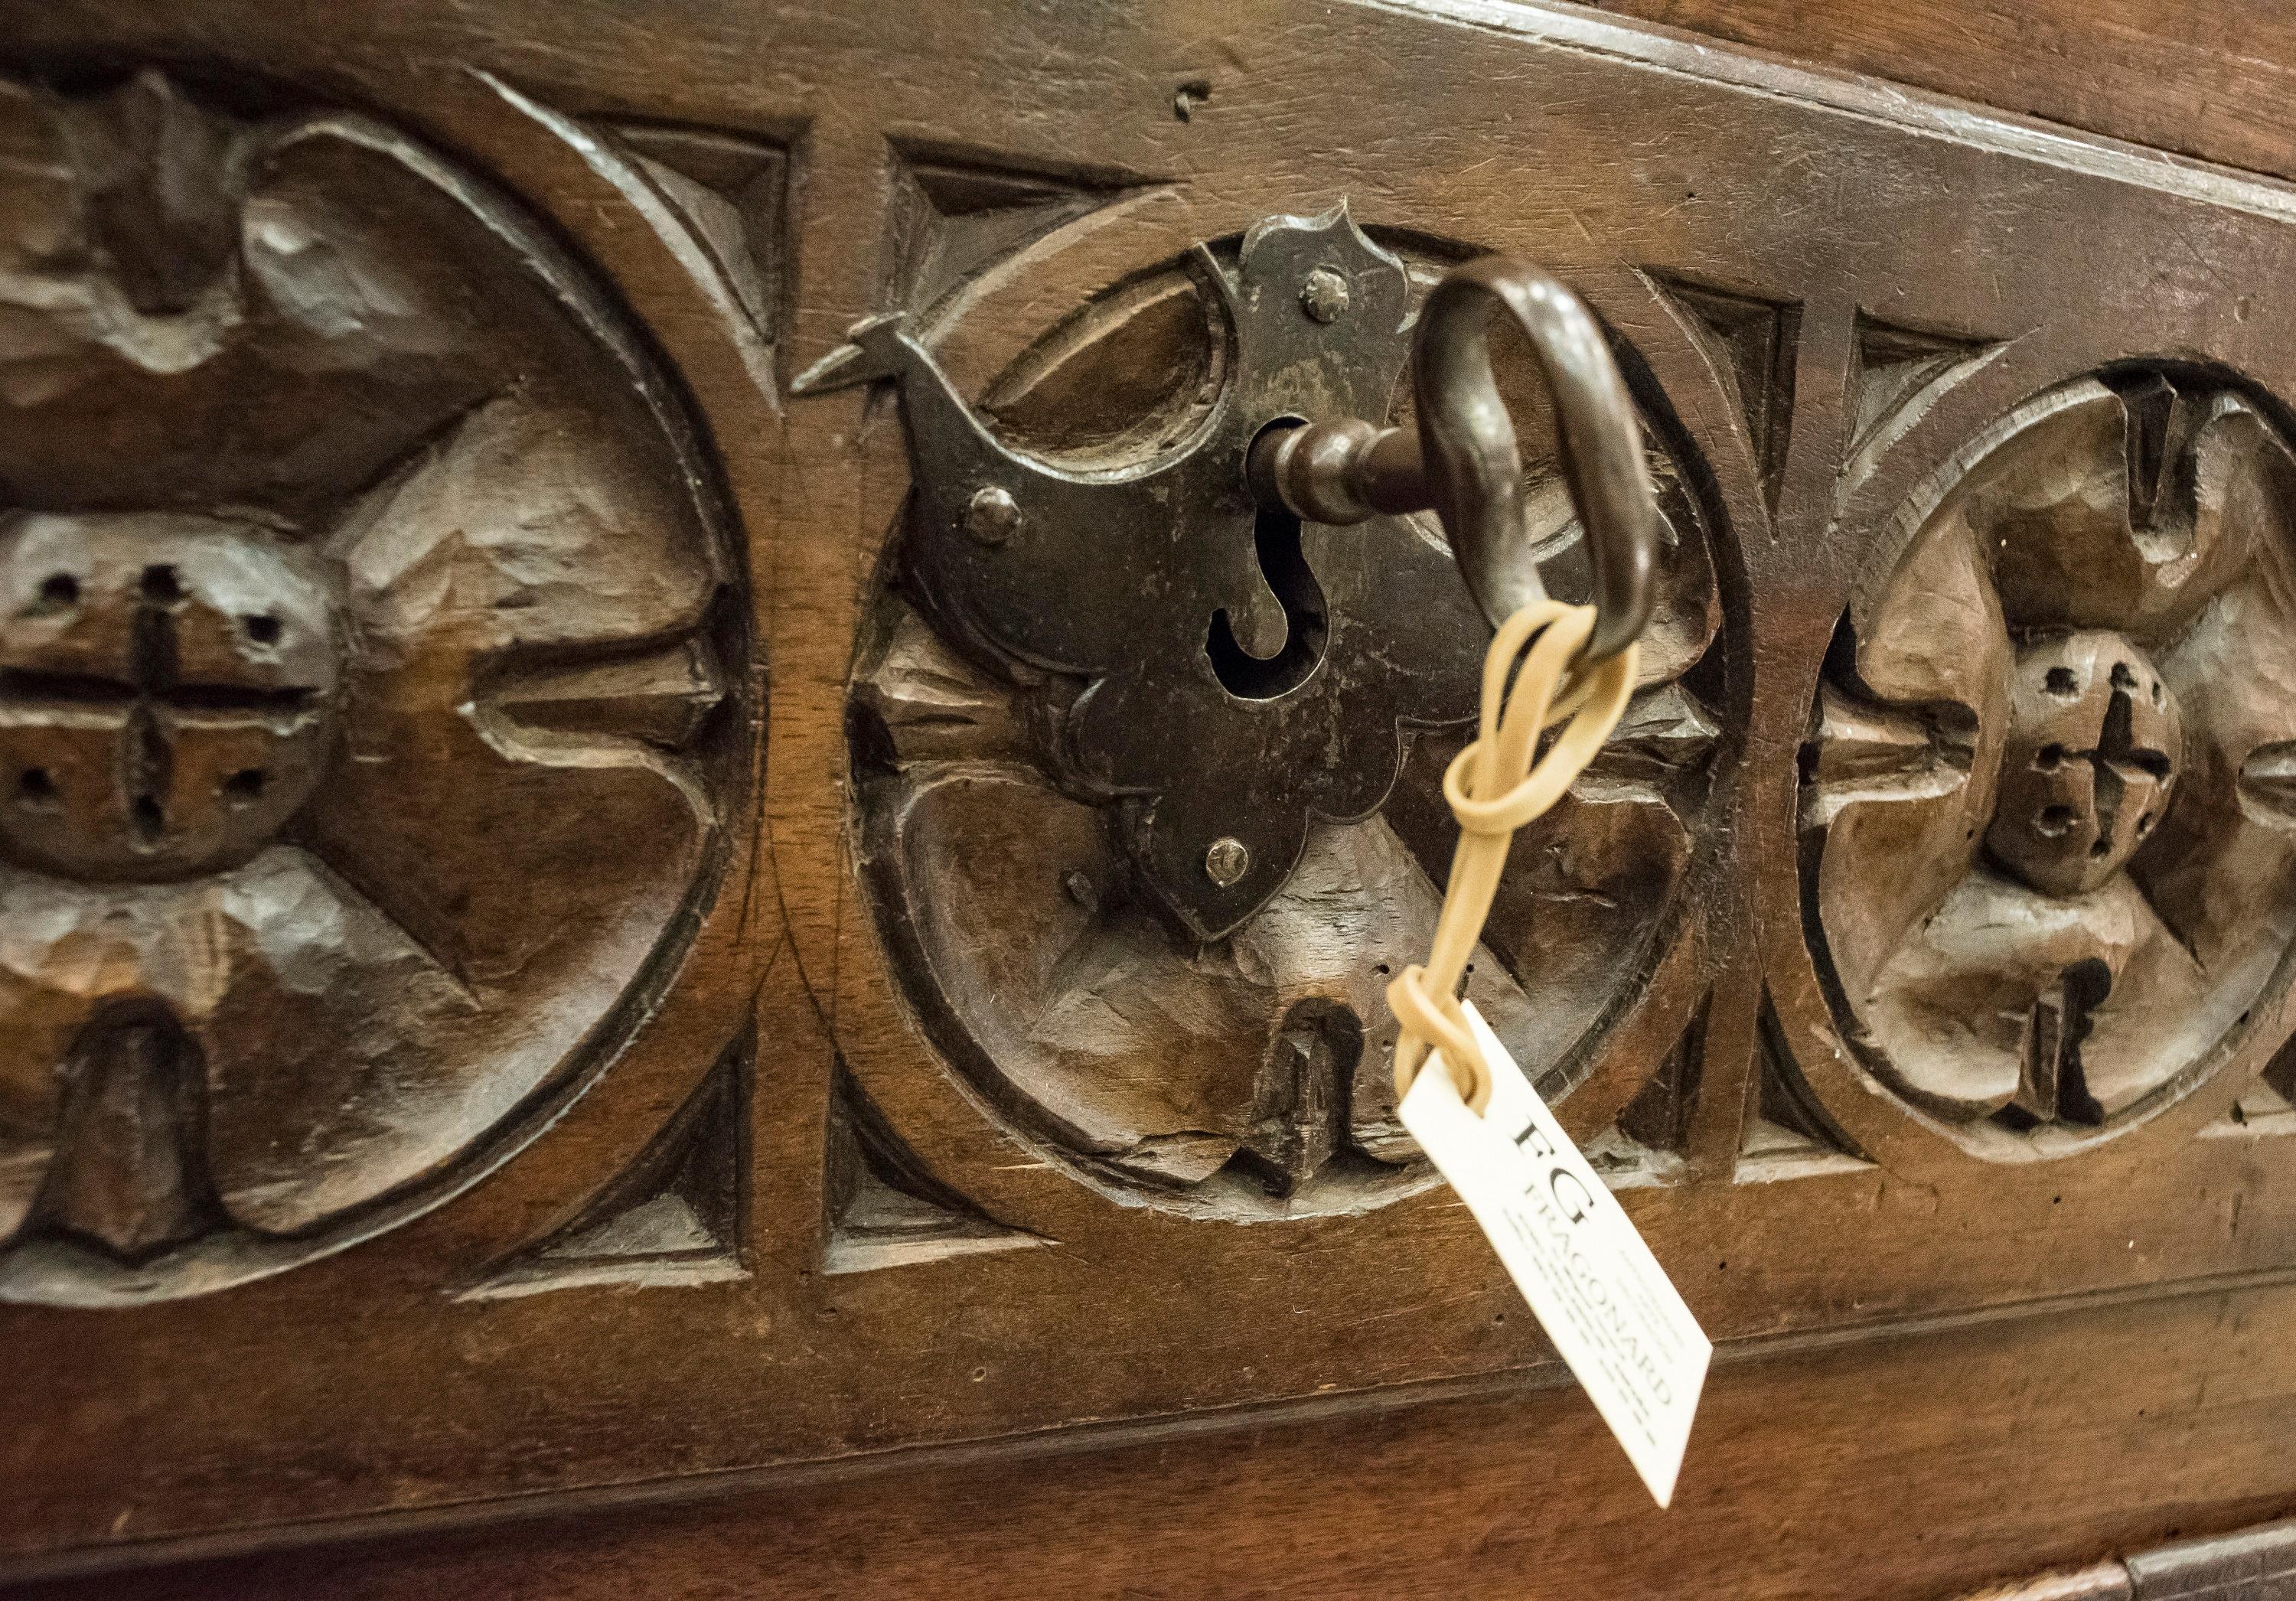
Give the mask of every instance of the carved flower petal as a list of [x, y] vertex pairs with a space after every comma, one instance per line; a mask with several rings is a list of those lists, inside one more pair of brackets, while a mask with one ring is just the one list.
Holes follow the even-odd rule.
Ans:
[[2227, 979], [2234, 968], [2284, 948], [2296, 927], [2296, 817], [2276, 801], [2272, 755], [2296, 740], [2296, 584], [2284, 543], [2261, 547], [2257, 564], [2210, 603], [2175, 647], [2155, 660], [2184, 716], [2183, 751], [2170, 802], [2152, 837], [2129, 865], [2157, 910], [2207, 970]]
[[53, 1153], [62, 1088], [58, 1069], [94, 1009], [106, 995], [134, 989], [141, 965], [131, 929], [117, 921], [89, 917], [87, 899], [51, 880], [0, 867], [0, 1241], [20, 1229], [37, 1194]]
[[2296, 516], [2296, 458], [2285, 439], [2243, 396], [2227, 392], [2216, 395], [2196, 423], [2187, 464], [2180, 464], [2167, 490], [2177, 497], [2163, 508], [2160, 521], [2184, 514], [2183, 495], [2190, 489], [2192, 529], [2182, 560], [2161, 564], [2160, 627], [2164, 630], [2185, 621], [2236, 573], [2260, 561], [2269, 562], [2284, 585]]
[[[1234, 939], [1239, 963], [1270, 986], [1280, 1006], [1322, 999], [1345, 1006], [1360, 1029], [1361, 1043], [1350, 1100], [1353, 1138], [1361, 1148], [1382, 1161], [1398, 1163], [1416, 1158], [1419, 1149], [1397, 1120], [1392, 1057], [1400, 1030], [1384, 997], [1388, 981], [1402, 966], [1426, 960], [1442, 899], [1414, 857], [1382, 817], [1315, 829], [1299, 866], [1283, 889]], [[1544, 1061], [1553, 1009], [1535, 1006], [1489, 949], [1479, 946], [1465, 991], [1519, 1061]]]
[[2094, 961], [2116, 979], [2136, 948], [2157, 926], [2135, 888], [2120, 878], [2089, 895], [2070, 899], [2043, 896], [1980, 866], [1965, 876], [1898, 948], [1866, 993], [1852, 995], [1852, 1002], [1890, 1044], [1890, 1070], [1909, 1097], [1949, 1119], [1969, 1119], [2001, 1110], [2017, 1096], [2034, 1046], [2035, 1012], [2063, 982], [2068, 971]]
[[[330, 543], [347, 565], [358, 650], [347, 667], [344, 751], [298, 826], [302, 842], [500, 1015], [545, 1019], [518, 1032], [475, 1030], [444, 1050], [472, 1074], [504, 1073], [483, 1054], [513, 1039], [570, 1049], [611, 996], [637, 978], [660, 929], [676, 916], [701, 864], [712, 814], [683, 757], [656, 743], [689, 735], [721, 689], [706, 653], [665, 645], [696, 628], [714, 580], [688, 514], [657, 475], [616, 469], [613, 446], [563, 416], [507, 402], [478, 412], [424, 460], [369, 497]], [[583, 661], [615, 662], [616, 671], [574, 672]]]
[[213, 883], [205, 931], [229, 972], [227, 986], [204, 1009], [184, 1019], [208, 1061], [207, 1161], [224, 1207], [241, 1222], [273, 1233], [293, 1233], [365, 1203], [437, 1168], [503, 1116], [556, 1057], [550, 1042], [532, 1039], [471, 1071], [473, 1047], [504, 1042], [472, 993], [386, 915], [299, 851], [279, 847]]
[[1826, 686], [1804, 826], [1827, 829], [1819, 884], [1829, 954], [1845, 989], [1865, 989], [1915, 924], [1972, 868], [1992, 808], [2007, 718], [2012, 646], [1980, 547], [1967, 525], [1950, 516], [1921, 534], [1887, 589], [1857, 613], [1857, 686]]
[[[1688, 866], [1691, 839], [1680, 818], [1655, 790], [1642, 784], [1589, 773], [1550, 809], [1515, 835], [1485, 930], [1484, 940], [1509, 973], [1524, 975], [1536, 988], [1535, 1002], [1513, 1032], [1495, 1016], [1490, 1021], [1528, 1075], [1548, 1095], [1564, 1087], [1546, 1079], [1611, 1006], [1639, 969]], [[1459, 831], [1439, 792], [1442, 768], [1463, 741], [1429, 735], [1417, 742], [1406, 778], [1385, 812], [1438, 892], [1447, 880]], [[1470, 987], [1484, 975], [1480, 956]], [[1406, 959], [1423, 960], [1423, 948]]]
[[1254, 1088], [1270, 1022], [1267, 993], [1229, 958], [1185, 955], [1152, 912], [1125, 900], [1125, 870], [1110, 849], [1099, 809], [1064, 799], [1029, 774], [962, 768], [922, 780], [899, 805], [883, 850], [904, 920], [955, 1026], [947, 1044], [977, 1079], [1002, 1080], [1062, 1140], [1149, 1178], [1192, 1183], [1231, 1157], [1249, 1129]]
[[2021, 629], [2118, 628], [2147, 644], [2171, 637], [2250, 553], [2251, 523], [2289, 480], [2286, 452], [2247, 401], [2229, 393], [2195, 403], [2157, 379], [2120, 392], [2089, 379], [2051, 392], [2015, 412], [1993, 433], [1990, 452], [1956, 489], [1957, 509], [1993, 552], [2004, 612]]
[[2243, 967], [2203, 968], [2149, 907], [2139, 902], [2133, 910], [2139, 930], [2136, 947], [2116, 977], [2079, 1049], [2084, 1088], [2102, 1117], [2112, 1117], [2131, 1107], [2195, 1060], [2231, 1030], [2285, 947], [2289, 931], [2285, 924], [2267, 948], [2251, 949]]
[[[1661, 483], [1660, 505], [1664, 518], [1655, 576], [1652, 614], [1640, 640], [1637, 687], [1670, 683], [1703, 657], [1718, 631], [1722, 612], [1706, 541], [1696, 527], [1686, 492], [1669, 479]], [[1541, 554], [1541, 576], [1553, 595], [1582, 604], [1593, 595], [1592, 559], [1563, 482], [1557, 475], [1537, 484], [1529, 492], [1525, 521]]]

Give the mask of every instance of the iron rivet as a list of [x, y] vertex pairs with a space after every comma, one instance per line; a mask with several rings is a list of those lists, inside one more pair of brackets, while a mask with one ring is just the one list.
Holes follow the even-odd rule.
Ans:
[[969, 502], [963, 520], [965, 530], [975, 541], [985, 546], [1002, 546], [1019, 527], [1022, 515], [1013, 496], [1002, 487], [990, 486], [977, 489]]
[[1249, 850], [1242, 842], [1231, 836], [1224, 836], [1213, 842], [1208, 850], [1205, 859], [1205, 872], [1211, 883], [1222, 889], [1232, 887], [1242, 880], [1249, 870], [1250, 860]]
[[1346, 280], [1341, 274], [1328, 267], [1317, 267], [1308, 275], [1300, 292], [1300, 306], [1312, 319], [1322, 324], [1332, 324], [1347, 311], [1349, 302], [1349, 290]]

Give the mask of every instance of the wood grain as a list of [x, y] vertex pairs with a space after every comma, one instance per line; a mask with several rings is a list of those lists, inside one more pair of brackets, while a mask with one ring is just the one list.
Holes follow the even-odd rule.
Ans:
[[[1334, 7], [1305, 0], [1023, 8], [955, 0], [887, 18], [863, 0], [387, 0], [325, 15], [266, 0], [57, 0], [0, 17], [7, 71], [75, 103], [164, 64], [210, 120], [250, 129], [369, 119], [418, 167], [471, 175], [488, 230], [398, 229], [381, 259], [443, 258], [459, 317], [515, 350], [526, 404], [568, 388], [611, 423], [561, 471], [495, 472], [467, 496], [516, 520], [689, 406], [701, 467], [627, 475], [725, 498], [721, 602], [688, 581], [618, 739], [709, 744], [709, 815], [727, 834], [722, 892], [676, 915], [660, 961], [602, 1027], [594, 1082], [472, 1122], [373, 1239], [302, 1262], [315, 1218], [275, 1218], [291, 1248], [248, 1284], [101, 1315], [44, 1303], [0, 1307], [12, 1415], [0, 1439], [0, 1563], [12, 1576], [204, 1556], [226, 1564], [87, 1580], [83, 1595], [1258, 1595], [1923, 1597], [2267, 1515], [2296, 1502], [2291, 1118], [2244, 1110], [2295, 1016], [2283, 976], [2169, 1088], [2075, 1161], [1978, 1160], [1862, 1072], [1808, 941], [1797, 786], [1834, 634], [1858, 585], [1895, 567], [1892, 518], [1955, 450], [2036, 393], [2118, 363], [2198, 352], [2273, 395], [2296, 395], [2296, 208], [2267, 184], [1538, 6]], [[1457, 1211], [1433, 1193], [1239, 1219], [1146, 1203], [983, 1097], [927, 1026], [857, 861], [856, 710], [894, 699], [867, 646], [893, 586], [911, 462], [883, 405], [856, 395], [785, 404], [783, 382], [873, 311], [934, 317], [935, 354], [964, 394], [1067, 412], [1108, 351], [1040, 359], [1081, 306], [1172, 271], [1192, 244], [1341, 198], [1416, 249], [1532, 253], [1599, 303], [1710, 519], [1681, 675], [1715, 741], [1664, 937], [1594, 957], [1565, 1038], [1576, 1132], [1665, 1145], [1627, 1203], [1725, 1351], [1675, 1511], [1656, 1515]], [[1669, 8], [1662, 20], [2270, 174], [2296, 171], [2284, 87], [2296, 24], [2109, 4]], [[71, 1137], [96, 1152], [38, 1220], [125, 1260], [211, 1227], [173, 1176], [194, 1054], [149, 1012], [111, 1036]], [[500, 920], [518, 940], [563, 916], [580, 874], [633, 874], [580, 937], [676, 890], [675, 833], [632, 811], [520, 802], [473, 758], [441, 792], [464, 822], [444, 850], [404, 850], [402, 876], [461, 859], [521, 897]], [[78, 519], [141, 513], [215, 466], [185, 410], [138, 392], [109, 428], [17, 430], [9, 474]], [[172, 153], [153, 173], [0, 218], [101, 216], [110, 244], [70, 257], [125, 275], [161, 316], [222, 248], [160, 113], [114, 119]], [[630, 660], [561, 661], [516, 686], [520, 714], [561, 742], [595, 737]], [[669, 572], [620, 519], [558, 598], [655, 593]], [[503, 316], [560, 250], [599, 283], [574, 330]], [[631, 976], [589, 966], [584, 1012], [509, 1006], [506, 1030], [587, 1027]], [[53, 1051], [0, 1036], [45, 1133]], [[103, 590], [131, 620], [164, 609], [141, 563]], [[142, 198], [192, 235], [157, 248], [117, 224]], [[112, 858], [45, 834], [18, 854], [86, 872]], [[1337, 1083], [1344, 1052], [1302, 1039], [1292, 1082]], [[620, 374], [576, 360], [600, 336], [644, 356]], [[1170, 1088], [1152, 1049], [1117, 1063], [1152, 1096]], [[370, 845], [412, 816], [379, 790], [381, 825], [339, 832]], [[45, 156], [0, 167], [35, 186], [70, 165]]]
[[2284, 1337], [2296, 1288], [2210, 1293], [1726, 1363], [1713, 1375], [1672, 1510], [1657, 1512], [1582, 1394], [1571, 1388], [1507, 1389], [1313, 1418], [1195, 1427], [1113, 1448], [1080, 1439], [1036, 1450], [923, 1461], [795, 1488], [715, 1494], [684, 1506], [607, 1511], [186, 1566], [171, 1572], [28, 1587], [21, 1601], [160, 1601], [488, 1596], [499, 1601], [919, 1597], [979, 1601], [1025, 1593], [1093, 1598], [1390, 1597], [1440, 1601], [1575, 1596], [1746, 1601], [1890, 1601], [1957, 1595], [1988, 1580], [2245, 1526], [2296, 1507], [2283, 1443], [2296, 1425], [2296, 1351]]
[[2262, 173], [2296, 177], [2296, 14], [2276, 0], [1953, 0], [1912, 5], [1859, 0], [1600, 0], [1598, 9], [1748, 45], [1800, 62], [1871, 75], [2120, 139]]

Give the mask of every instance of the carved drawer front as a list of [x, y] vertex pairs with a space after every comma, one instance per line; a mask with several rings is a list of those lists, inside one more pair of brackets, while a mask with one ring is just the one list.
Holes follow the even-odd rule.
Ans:
[[[0, 1546], [11, 1564], [66, 1550], [1453, 1379], [1552, 1360], [1485, 1246], [1395, 1119], [1387, 980], [1426, 950], [1455, 837], [1440, 781], [1469, 733], [1488, 629], [1429, 514], [1331, 527], [1253, 509], [1239, 466], [1257, 427], [1284, 416], [1412, 417], [1404, 354], [1430, 284], [1492, 250], [1544, 263], [1598, 311], [1633, 394], [1664, 513], [1656, 607], [1627, 718], [1571, 795], [1519, 837], [1467, 990], [1606, 1173], [1723, 1351], [2283, 1273], [2296, 1258], [2284, 1045], [2296, 919], [2296, 208], [2281, 190], [2149, 155], [1563, 18], [1446, 0], [1408, 12], [1275, 4], [1258, 47], [1316, 56], [1204, 66], [1210, 7], [1038, 21], [1063, 70], [1026, 105], [986, 91], [960, 6], [883, 29], [864, 7], [649, 9], [643, 75], [598, 15], [538, 9], [491, 33], [445, 4], [327, 19], [241, 0], [160, 9], [72, 0], [10, 21], [0, 121], [0, 1327], [20, 1375]], [[1556, 594], [1592, 581], [1529, 349], [1500, 340], [1498, 374], [1532, 459], [1529, 531]], [[829, 357], [857, 382], [800, 396], [796, 374]], [[1303, 85], [1277, 118], [1230, 81]]]

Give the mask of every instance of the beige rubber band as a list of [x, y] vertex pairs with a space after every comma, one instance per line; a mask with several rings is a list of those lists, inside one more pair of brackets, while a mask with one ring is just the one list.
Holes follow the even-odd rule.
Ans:
[[[1499, 629], [1485, 658], [1479, 736], [1455, 759], [1444, 776], [1444, 793], [1462, 828], [1429, 959], [1404, 969], [1387, 989], [1389, 1003], [1403, 1029], [1393, 1058], [1398, 1098], [1407, 1093], [1431, 1048], [1439, 1050], [1469, 1107], [1480, 1114], [1490, 1101], [1491, 1075], [1467, 1027], [1459, 998], [1462, 980], [1491, 907], [1514, 833], [1552, 808], [1598, 752], [1625, 710], [1635, 684], [1639, 648], [1630, 645], [1580, 681], [1564, 682], [1572, 661], [1595, 628], [1595, 609], [1547, 601], [1523, 608]], [[1562, 731], [1544, 756], [1537, 756], [1539, 739], [1551, 725]]]

